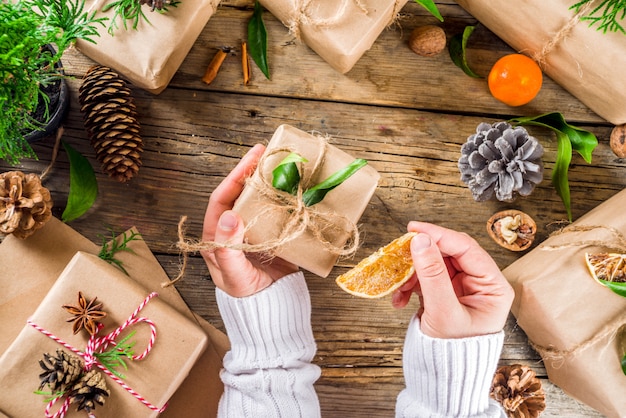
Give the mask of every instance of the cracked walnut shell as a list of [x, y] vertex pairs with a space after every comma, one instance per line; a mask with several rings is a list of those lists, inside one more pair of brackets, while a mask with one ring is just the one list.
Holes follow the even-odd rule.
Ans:
[[528, 215], [523, 212], [516, 210], [505, 210], [494, 214], [488, 221], [486, 226], [489, 236], [498, 244], [503, 247], [512, 251], [523, 251], [529, 248], [533, 243], [537, 229], [535, 221]]
[[39, 176], [35, 174], [25, 174], [19, 171], [11, 171], [0, 174], [0, 233], [13, 235], [19, 238], [26, 238], [40, 228], [52, 217], [51, 210], [53, 205], [49, 190], [42, 186]]

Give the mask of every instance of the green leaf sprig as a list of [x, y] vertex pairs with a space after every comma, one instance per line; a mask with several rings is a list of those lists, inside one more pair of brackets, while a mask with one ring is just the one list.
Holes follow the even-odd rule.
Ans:
[[455, 35], [451, 38], [448, 47], [449, 54], [454, 64], [461, 69], [468, 75], [475, 78], [483, 78], [477, 74], [470, 68], [466, 58], [466, 47], [469, 37], [475, 31], [475, 26], [465, 26], [463, 33]]
[[[597, 30], [606, 33], [607, 31], [614, 32], [620, 32], [626, 35], [626, 31], [620, 22], [623, 20], [626, 15], [626, 0], [603, 0], [586, 16], [581, 17], [581, 21], [590, 21], [589, 26], [591, 27], [597, 24]], [[582, 0], [570, 7], [572, 9], [578, 14], [579, 10], [593, 0]]]
[[[305, 206], [311, 206], [323, 200], [326, 194], [341, 184], [368, 163], [363, 159], [355, 159], [351, 164], [336, 172], [320, 183], [312, 187], [305, 190], [302, 197]], [[282, 160], [272, 172], [273, 178], [272, 183], [273, 187], [291, 194], [296, 195], [301, 179], [297, 164], [308, 162], [305, 158], [296, 153], [292, 153]]]
[[589, 131], [569, 125], [565, 120], [562, 114], [558, 112], [554, 112], [532, 117], [522, 117], [509, 120], [513, 125], [534, 125], [544, 127], [553, 130], [557, 137], [557, 155], [554, 167], [552, 173], [552, 182], [566, 209], [569, 221], [572, 221], [570, 194], [568, 178], [568, 172], [574, 150], [579, 153], [589, 165], [592, 160], [592, 153], [598, 144], [597, 137]]
[[98, 194], [98, 186], [96, 177], [92, 166], [86, 158], [67, 143], [62, 142], [70, 163], [70, 189], [67, 204], [62, 216], [63, 222], [69, 222], [83, 215], [92, 206], [96, 199]]
[[[140, 21], [145, 21], [146, 23], [151, 24], [148, 18], [143, 11], [142, 7], [143, 3], [138, 0], [116, 0], [102, 7], [102, 13], [106, 12], [112, 8], [114, 11], [114, 15], [111, 19], [108, 29], [108, 33], [112, 36], [119, 27], [116, 21], [121, 20], [124, 29], [128, 31], [128, 26], [127, 22], [132, 22], [132, 30], [137, 30]], [[165, 13], [169, 11], [168, 7], [177, 7], [181, 2], [175, 0], [168, 3], [163, 1], [157, 8], [156, 1], [153, 1], [151, 11], [156, 11], [159, 13]]]
[[422, 6], [441, 22], [445, 21], [444, 20], [435, 3], [433, 0], [416, 0], [414, 1]]
[[267, 79], [270, 79], [270, 75], [267, 57], [267, 33], [263, 18], [263, 8], [258, 0], [256, 0], [253, 14], [248, 24], [248, 42], [250, 55], [261, 70]]
[[111, 232], [110, 246], [109, 246], [107, 237], [102, 236], [102, 246], [98, 255], [98, 257], [107, 262], [114, 265], [128, 275], [121, 261], [115, 258], [115, 255], [119, 252], [124, 251], [133, 253], [133, 250], [127, 246], [130, 242], [141, 239], [141, 234], [131, 230], [129, 236], [125, 231], [119, 241], [113, 232]]
[[116, 370], [116, 368], [121, 367], [126, 370], [128, 369], [125, 358], [132, 360], [134, 353], [133, 349], [135, 342], [129, 342], [129, 339], [133, 337], [136, 331], [132, 331], [128, 335], [118, 342], [117, 342], [113, 348], [107, 351], [99, 353], [98, 352], [94, 353], [95, 357], [99, 360], [99, 362], [115, 375], [121, 379], [125, 379], [125, 376]]

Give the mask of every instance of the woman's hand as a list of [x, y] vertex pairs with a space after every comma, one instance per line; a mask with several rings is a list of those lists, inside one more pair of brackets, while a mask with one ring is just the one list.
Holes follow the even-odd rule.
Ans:
[[[268, 261], [260, 262], [251, 254], [247, 254], [239, 250], [228, 248], [219, 248], [213, 251], [202, 251], [201, 253], [207, 265], [213, 280], [217, 287], [234, 297], [243, 297], [251, 295], [265, 288], [278, 279], [297, 270], [296, 266], [279, 258], [274, 258]], [[234, 203], [241, 193], [245, 183], [245, 179], [252, 174], [259, 160], [265, 149], [263, 145], [257, 144], [245, 155], [237, 165], [211, 194], [205, 216], [202, 237], [203, 241], [212, 241], [219, 243], [242, 244], [244, 239], [244, 224], [240, 216], [232, 210]]]
[[500, 332], [505, 324], [514, 296], [513, 290], [490, 255], [472, 238], [465, 234], [424, 222], [410, 222], [407, 229], [419, 233], [411, 241], [411, 253], [417, 274], [393, 294], [392, 304], [398, 308], [406, 306], [413, 292], [419, 296], [421, 306], [419, 311], [422, 333], [437, 338], [460, 338]]

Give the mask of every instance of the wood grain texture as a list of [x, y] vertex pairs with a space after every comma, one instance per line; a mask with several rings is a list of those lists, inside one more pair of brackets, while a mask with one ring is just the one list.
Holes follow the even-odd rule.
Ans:
[[[625, 187], [624, 161], [614, 156], [607, 141], [612, 127], [547, 77], [540, 94], [531, 104], [518, 108], [505, 107], [490, 96], [484, 79], [471, 79], [453, 64], [446, 52], [432, 58], [419, 57], [410, 51], [406, 43], [413, 27], [437, 22], [413, 1], [406, 5], [395, 24], [388, 28], [348, 74], [338, 74], [267, 12], [265, 16], [269, 42], [270, 81], [254, 65], [251, 84], [243, 86], [239, 57], [228, 57], [211, 86], [200, 80], [217, 47], [228, 45], [239, 46], [252, 11], [252, 0], [224, 0], [198, 39], [168, 88], [156, 96], [133, 87], [145, 146], [139, 175], [128, 184], [118, 184], [101, 173], [83, 126], [77, 98], [80, 79], [93, 62], [75, 50], [66, 52], [64, 61], [70, 80], [72, 101], [63, 139], [89, 158], [97, 171], [100, 193], [94, 208], [70, 225], [97, 243], [110, 227], [118, 233], [136, 225], [171, 278], [177, 274], [181, 262], [175, 247], [179, 218], [188, 215], [187, 237], [199, 239], [204, 211], [210, 193], [252, 145], [267, 142], [278, 125], [286, 123], [304, 130], [330, 134], [332, 143], [354, 156], [367, 159], [381, 174], [380, 185], [361, 220], [362, 246], [354, 258], [340, 260], [327, 280], [306, 273], [313, 303], [313, 328], [319, 346], [315, 362], [323, 368], [322, 377], [316, 385], [325, 417], [392, 417], [396, 395], [402, 388], [402, 346], [408, 321], [417, 308], [415, 301], [406, 309], [394, 311], [388, 298], [373, 301], [357, 299], [341, 291], [332, 280], [365, 256], [404, 232], [408, 221], [415, 219], [436, 223], [472, 234], [503, 268], [522, 255], [499, 248], [486, 234], [485, 223], [494, 212], [515, 207], [531, 215], [539, 225], [538, 243], [565, 220], [565, 210], [549, 179], [556, 156], [556, 139], [549, 130], [529, 129], [544, 145], [544, 180], [530, 196], [508, 204], [494, 201], [474, 203], [468, 188], [461, 182], [457, 164], [461, 146], [481, 121], [494, 122], [516, 116], [561, 111], [568, 120], [594, 132], [600, 141], [590, 165], [574, 154], [569, 174], [574, 218], [579, 217]], [[500, 364], [527, 363], [541, 376], [549, 397], [545, 416], [587, 417], [600, 415], [572, 399], [547, 381], [544, 366], [511, 316], [506, 326], [506, 338]], [[189, 306], [219, 328], [224, 329], [215, 303], [214, 288], [203, 260], [195, 255], [178, 287]], [[512, 50], [480, 24], [469, 43], [468, 59], [477, 72], [485, 75], [493, 61]], [[66, 155], [61, 152], [45, 184], [53, 194], [56, 216], [60, 216], [68, 194], [69, 170]], [[452, 1], [437, 2], [445, 18], [443, 26], [449, 38], [476, 21]], [[34, 144], [40, 160], [23, 162], [18, 169], [40, 173], [51, 159], [52, 140]], [[13, 168], [2, 163], [2, 171]]]

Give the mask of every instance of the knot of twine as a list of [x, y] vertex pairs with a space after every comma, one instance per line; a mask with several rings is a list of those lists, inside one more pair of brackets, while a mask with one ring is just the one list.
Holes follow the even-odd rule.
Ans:
[[[558, 349], [551, 345], [546, 346], [535, 343], [529, 340], [529, 344], [539, 353], [544, 361], [551, 361], [554, 368], [561, 366], [566, 357], [572, 357], [594, 345], [598, 342], [606, 338], [613, 340], [617, 335], [620, 329], [626, 325], [626, 309], [622, 314], [606, 325], [591, 337], [567, 349]], [[612, 240], [597, 240], [599, 239], [572, 241], [564, 244], [550, 245], [541, 244], [537, 247], [543, 250], [551, 251], [575, 247], [583, 247], [597, 246], [624, 253], [626, 250], [626, 238], [620, 231], [613, 227], [602, 225], [571, 225], [551, 233], [550, 237], [568, 234], [568, 233], [583, 232], [602, 230], [608, 231], [612, 236]]]
[[[84, 359], [85, 365], [84, 367], [87, 372], [95, 365], [107, 375], [148, 408], [154, 411], [162, 412], [166, 409], [167, 404], [162, 407], [155, 406], [144, 397], [129, 386], [119, 377], [100, 362], [97, 358], [96, 353], [102, 353], [111, 345], [116, 345], [116, 338], [127, 328], [141, 322], [145, 322], [150, 326], [151, 334], [146, 349], [141, 354], [132, 356], [131, 360], [142, 360], [149, 354], [155, 343], [157, 331], [154, 322], [147, 318], [138, 316], [140, 311], [145, 307], [150, 300], [159, 295], [154, 292], [148, 295], [139, 305], [124, 323], [108, 334], [101, 337], [94, 335], [90, 336], [84, 351], [81, 351], [59, 337], [28, 319], [27, 324]], [[63, 395], [53, 398], [47, 405], [45, 411], [46, 418], [63, 418], [69, 409], [70, 403], [70, 399], [66, 397], [64, 403], [56, 413], [52, 414], [51, 410], [53, 406]], [[104, 328], [102, 324], [99, 324], [98, 329]]]
[[[259, 160], [256, 174], [246, 179], [246, 187], [253, 187], [265, 202], [264, 207], [256, 216], [247, 222], [244, 231], [244, 236], [257, 222], [270, 216], [285, 217], [284, 225], [277, 237], [258, 244], [252, 244], [245, 242], [240, 244], [209, 241], [194, 242], [185, 239], [184, 226], [187, 216], [182, 216], [178, 226], [178, 241], [177, 245], [183, 256], [181, 271], [177, 277], [163, 286], [168, 286], [179, 280], [184, 274], [189, 254], [201, 251], [213, 251], [220, 248], [227, 248], [239, 250], [249, 253], [265, 253], [271, 258], [279, 248], [303, 235], [307, 231], [313, 235], [326, 251], [337, 256], [351, 256], [356, 252], [360, 244], [360, 238], [357, 225], [349, 219], [337, 213], [320, 211], [313, 206], [306, 206], [302, 198], [304, 190], [316, 176], [324, 162], [328, 145], [326, 137], [316, 136], [320, 141], [322, 148], [311, 170], [299, 170], [302, 174], [296, 196], [274, 188], [264, 174], [268, 159], [272, 156], [281, 153], [291, 153], [295, 151], [290, 148], [278, 148], [264, 154]], [[344, 244], [339, 246], [326, 239], [327, 230], [333, 233], [344, 232], [348, 237]]]
[[545, 62], [545, 58], [560, 42], [566, 38], [574, 27], [580, 22], [581, 18], [589, 12], [593, 7], [594, 2], [590, 1], [582, 6], [561, 29], [559, 29], [551, 39], [542, 47], [541, 51], [532, 54], [532, 58], [537, 62], [543, 66]]

